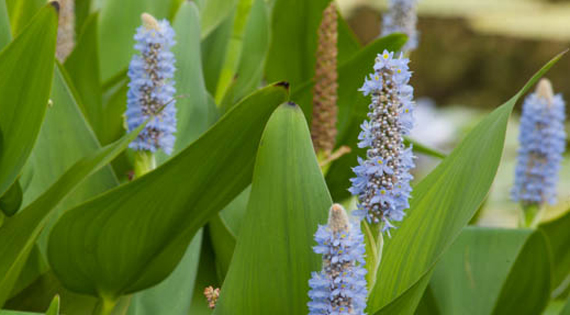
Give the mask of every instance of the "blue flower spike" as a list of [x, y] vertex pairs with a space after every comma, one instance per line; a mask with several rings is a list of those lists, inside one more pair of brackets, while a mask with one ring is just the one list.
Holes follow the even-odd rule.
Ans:
[[515, 171], [515, 182], [510, 195], [514, 201], [521, 203], [523, 210], [521, 225], [526, 226], [535, 226], [540, 219], [541, 208], [546, 204], [554, 204], [556, 200], [556, 190], [560, 165], [565, 148], [566, 140], [566, 135], [564, 127], [565, 113], [565, 103], [561, 94], [554, 95], [552, 85], [548, 79], [541, 79], [537, 86], [536, 91], [527, 96], [523, 104], [519, 138], [520, 146], [518, 150], [517, 165]]
[[151, 117], [149, 122], [136, 139], [130, 144], [130, 148], [139, 151], [146, 151], [153, 153], [161, 149], [167, 154], [171, 154], [175, 140], [176, 124], [175, 89], [174, 85], [175, 59], [171, 49], [174, 44], [174, 31], [167, 20], [158, 21], [150, 14], [142, 13], [142, 24], [134, 37], [136, 41], [135, 48], [140, 54], [134, 55], [130, 63], [128, 74], [130, 79], [127, 104], [127, 109], [125, 114], [128, 132], [135, 129]]
[[416, 28], [417, 20], [417, 0], [389, 0], [388, 11], [383, 16], [382, 29], [381, 36], [385, 36], [394, 33], [402, 33], [408, 35], [408, 40], [402, 49], [405, 53], [416, 49], [418, 45], [418, 33]]
[[308, 303], [309, 315], [325, 314], [330, 315], [363, 315], [366, 307], [367, 289], [365, 277], [367, 271], [363, 268], [365, 248], [359, 222], [351, 222], [342, 206], [334, 203], [330, 210], [328, 224], [324, 226], [319, 226], [315, 236], [317, 244], [313, 249], [318, 254], [322, 254], [323, 259], [321, 272], [312, 272], [312, 277], [309, 281], [310, 288], [309, 296], [312, 300]]
[[358, 138], [360, 148], [367, 148], [366, 159], [358, 158], [358, 166], [353, 168], [356, 177], [351, 179], [352, 185], [349, 191], [358, 198], [358, 209], [353, 213], [358, 217], [366, 219], [368, 223], [382, 225], [381, 231], [389, 234], [389, 230], [394, 227], [393, 222], [402, 220], [409, 205], [409, 200], [412, 189], [410, 185], [411, 176], [410, 171], [415, 165], [412, 147], [405, 147], [403, 137], [409, 133], [414, 124], [413, 113], [415, 105], [413, 98], [413, 88], [408, 84], [411, 74], [408, 67], [409, 59], [403, 57], [402, 52], [396, 59], [393, 52], [385, 51], [375, 59], [374, 72], [365, 78], [365, 82], [360, 91], [366, 96], [370, 95], [372, 99], [369, 109], [368, 118], [361, 126], [362, 130]]

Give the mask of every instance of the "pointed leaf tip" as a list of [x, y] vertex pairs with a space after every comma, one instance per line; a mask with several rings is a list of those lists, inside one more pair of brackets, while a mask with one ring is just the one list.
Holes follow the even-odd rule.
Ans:
[[276, 82], [275, 86], [283, 86], [288, 92], [290, 87], [290, 86], [289, 82], [285, 81], [282, 81], [277, 83]]
[[60, 6], [59, 1], [52, 1], [48, 3], [53, 6], [56, 11], [57, 14], [59, 14], [60, 10]]

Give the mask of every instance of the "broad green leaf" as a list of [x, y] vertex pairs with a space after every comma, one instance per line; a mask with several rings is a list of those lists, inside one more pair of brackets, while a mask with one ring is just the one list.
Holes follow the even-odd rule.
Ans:
[[176, 102], [178, 123], [176, 136], [175, 153], [185, 148], [207, 130], [217, 118], [217, 110], [206, 89], [203, 75], [200, 44], [200, 22], [197, 8], [194, 3], [185, 1], [179, 10], [174, 22], [173, 27], [177, 35], [177, 44], [172, 48], [176, 58], [176, 68], [175, 77], [177, 94], [181, 96]]
[[272, 40], [270, 44], [265, 71], [268, 81], [287, 80], [291, 85], [295, 89], [314, 76], [316, 58], [315, 56], [317, 45], [317, 31], [322, 18], [322, 13], [331, 0], [275, 0], [271, 21], [271, 36]]
[[73, 209], [62, 216], [52, 231], [48, 247], [48, 258], [53, 270], [66, 287], [77, 292], [101, 296], [108, 300], [117, 298], [121, 295], [143, 290], [160, 282], [171, 273], [180, 260], [195, 233], [216, 213], [245, 188], [250, 181], [255, 153], [264, 126], [272, 111], [288, 97], [287, 84], [275, 84], [253, 94], [227, 114], [205, 134], [177, 155], [153, 171], [125, 185], [119, 187]]
[[[178, 124], [177, 139], [175, 144], [174, 153], [179, 152], [202, 134], [212, 123], [216, 115], [217, 110], [206, 90], [201, 67], [200, 48], [200, 31], [198, 11], [194, 3], [184, 2], [180, 8], [174, 22], [173, 27], [177, 35], [177, 44], [173, 49], [177, 62], [177, 69], [175, 76], [177, 91], [182, 97], [176, 101]], [[189, 309], [194, 285], [194, 280], [196, 276], [201, 240], [201, 232], [194, 238], [181, 261], [171, 275], [157, 286], [136, 294], [132, 298], [128, 314], [187, 314]], [[162, 156], [159, 161], [166, 160], [166, 156]]]
[[5, 1], [0, 1], [0, 50], [1, 50], [12, 40], [10, 25], [10, 21], [8, 15], [8, 13]]
[[200, 7], [201, 25], [201, 37], [205, 38], [215, 29], [228, 17], [235, 7], [238, 1], [239, 0], [206, 0], [203, 6]]
[[302, 314], [307, 312], [308, 293], [308, 281], [312, 272], [320, 269], [320, 257], [312, 252], [313, 236], [319, 224], [325, 224], [328, 211], [332, 203], [314, 153], [307, 124], [300, 108], [294, 104], [288, 103], [278, 108], [269, 121], [265, 130], [257, 156], [247, 212], [240, 232], [232, 262], [221, 291], [220, 299], [213, 314]]
[[[27, 188], [23, 205], [27, 206], [48, 189], [71, 167], [78, 161], [100, 149], [99, 143], [94, 133], [83, 116], [69, 80], [64, 69], [58, 65], [55, 69], [51, 97], [53, 104], [47, 111], [44, 122], [29, 160], [24, 170], [33, 173], [32, 179]], [[50, 229], [64, 209], [67, 209], [117, 185], [118, 181], [110, 167], [105, 166], [80, 184], [55, 208], [56, 214], [47, 225], [46, 230]], [[42, 233], [39, 243], [44, 255], [47, 242], [47, 233]]]
[[552, 289], [555, 296], [559, 295], [565, 291], [567, 292], [570, 278], [570, 252], [569, 248], [570, 240], [570, 210], [564, 215], [554, 220], [544, 223], [539, 226], [539, 229], [545, 233], [553, 255], [553, 274]]
[[239, 100], [256, 89], [259, 85], [263, 74], [263, 70], [269, 44], [269, 13], [264, 0], [249, 0], [251, 7], [247, 21], [242, 21], [244, 27], [242, 36], [236, 38], [236, 27], [239, 22], [234, 22], [234, 33], [230, 42], [230, 45], [226, 53], [226, 63], [228, 66], [223, 68], [221, 74], [216, 91], [217, 94], [222, 95], [228, 93], [227, 88], [231, 86], [231, 95], [229, 103], [232, 105]]
[[19, 209], [22, 203], [23, 193], [19, 180], [16, 180], [3, 196], [0, 197], [0, 211], [4, 213], [7, 216], [11, 216], [15, 214]]
[[[440, 314], [476, 314], [487, 315], [493, 313], [493, 309], [509, 302], [499, 300], [501, 292], [507, 293], [506, 299], [517, 302], [508, 313], [527, 314], [536, 314], [540, 313], [534, 306], [547, 302], [549, 278], [549, 262], [546, 244], [540, 233], [529, 229], [508, 229], [467, 227], [461, 234], [437, 264], [430, 283], [431, 291], [437, 303]], [[508, 287], [512, 281], [525, 290], [521, 292]], [[532, 294], [543, 290], [544, 293]]]
[[229, 14], [222, 22], [219, 26], [210, 33], [207, 37], [203, 39], [201, 44], [202, 58], [204, 73], [204, 77], [207, 89], [213, 95], [215, 95], [218, 82], [224, 61], [225, 55], [230, 39], [234, 18], [234, 14]]
[[134, 37], [136, 30], [141, 24], [141, 13], [146, 12], [159, 19], [165, 18], [169, 14], [170, 1], [136, 0], [105, 0], [99, 14], [99, 52], [102, 80], [106, 81], [114, 76], [128, 67], [129, 62], [135, 52], [134, 47], [135, 42]]
[[[447, 158], [432, 172], [414, 188], [411, 200], [411, 205], [406, 217], [390, 239], [385, 239], [383, 255], [376, 283], [368, 301], [368, 313], [375, 314], [392, 301], [405, 294], [414, 296], [415, 307], [423, 294], [423, 290], [408, 290], [425, 275], [430, 272], [439, 259], [469, 221], [485, 198], [493, 181], [501, 158], [508, 119], [517, 100], [532, 87], [535, 83], [562, 55], [558, 55], [546, 65], [514, 96], [506, 103], [495, 110], [479, 123]], [[409, 314], [409, 306], [402, 314]]]
[[46, 0], [28, 0], [24, 1], [20, 0], [5, 0], [11, 25], [12, 33], [15, 36], [19, 34], [33, 18], [40, 8], [46, 4]]
[[80, 160], [70, 168], [44, 193], [19, 213], [4, 223], [0, 229], [0, 250], [0, 288], [0, 307], [4, 305], [34, 245], [37, 238], [46, 224], [55, 207], [79, 184], [88, 176], [107, 164], [123, 150], [128, 146], [142, 128], [139, 128], [113, 144], [99, 150], [94, 154]]
[[0, 105], [0, 127], [2, 138], [2, 150], [0, 154], [0, 197], [4, 194], [17, 178], [31, 151], [41, 126], [47, 106], [52, 79], [57, 29], [57, 12], [54, 5], [48, 4], [35, 17], [29, 26], [0, 53], [0, 94], [2, 98]]
[[178, 266], [174, 271], [167, 279], [156, 286], [136, 294], [132, 296], [127, 315], [154, 315], [158, 314], [181, 315], [188, 315], [191, 304], [200, 255], [200, 249], [202, 241], [202, 234], [200, 230], [190, 244]]
[[539, 231], [534, 233], [530, 236], [520, 254], [511, 269], [507, 279], [502, 288], [492, 314], [497, 315], [511, 313], [515, 314], [528, 315], [540, 314], [546, 308], [550, 296], [551, 268], [550, 253], [544, 233]]
[[89, 16], [85, 23], [83, 30], [72, 53], [68, 57], [65, 62], [65, 67], [78, 94], [78, 102], [85, 116], [100, 140], [102, 138], [104, 122], [105, 117], [103, 115], [101, 80], [99, 67], [98, 26], [98, 14], [96, 13]]

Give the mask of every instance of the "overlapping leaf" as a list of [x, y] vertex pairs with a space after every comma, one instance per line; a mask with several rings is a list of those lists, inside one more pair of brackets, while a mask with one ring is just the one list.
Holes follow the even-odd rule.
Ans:
[[485, 198], [493, 181], [501, 158], [508, 118], [518, 98], [531, 88], [534, 84], [561, 56], [560, 54], [542, 68], [519, 92], [506, 103], [494, 111], [478, 124], [461, 143], [439, 166], [414, 188], [411, 206], [407, 216], [391, 238], [386, 241], [376, 285], [369, 298], [368, 311], [375, 314], [392, 301], [404, 295], [413, 296], [408, 306], [406, 313], [410, 313], [410, 303], [416, 306], [422, 296], [424, 287], [419, 290], [409, 290], [429, 272], [468, 222]]
[[139, 291], [158, 283], [171, 273], [180, 260], [192, 238], [198, 229], [248, 185], [251, 178], [253, 159], [265, 123], [274, 109], [288, 97], [286, 84], [276, 84], [253, 94], [227, 114], [205, 134], [190, 146], [158, 168], [142, 177], [96, 198], [66, 213], [58, 222], [52, 231], [48, 247], [48, 258], [55, 273], [68, 288], [78, 292], [114, 299], [123, 294]]
[[306, 122], [300, 109], [295, 105], [284, 104], [272, 116], [264, 133], [256, 160], [253, 182], [247, 211], [228, 273], [221, 290], [222, 294], [214, 313], [221, 314], [302, 314], [307, 312], [308, 291], [308, 282], [311, 272], [320, 270], [320, 257], [312, 252], [313, 236], [319, 223], [325, 225], [328, 209], [332, 203], [315, 156]]
[[0, 196], [2, 196], [16, 180], [31, 151], [41, 126], [47, 106], [53, 72], [57, 24], [57, 11], [54, 5], [46, 5], [36, 16], [30, 25], [0, 53], [0, 94], [2, 98], [0, 105], [0, 132], [2, 149], [0, 153]]

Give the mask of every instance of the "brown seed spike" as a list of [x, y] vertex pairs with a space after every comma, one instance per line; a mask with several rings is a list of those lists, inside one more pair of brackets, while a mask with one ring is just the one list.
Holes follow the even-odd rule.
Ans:
[[58, 29], [56, 56], [60, 62], [64, 62], [73, 50], [75, 46], [75, 0], [59, 0], [58, 5], [59, 18]]
[[326, 155], [329, 155], [334, 147], [337, 132], [336, 128], [337, 114], [337, 81], [338, 77], [337, 68], [337, 42], [338, 34], [337, 9], [333, 0], [323, 13], [323, 17], [318, 32], [318, 44], [316, 56], [316, 61], [313, 94], [313, 113], [311, 133], [313, 141], [314, 148], [317, 153], [322, 152]]

